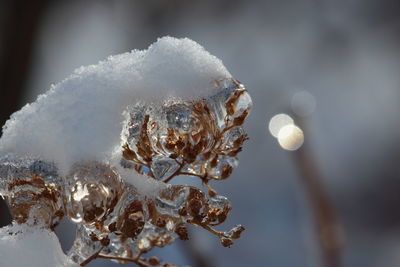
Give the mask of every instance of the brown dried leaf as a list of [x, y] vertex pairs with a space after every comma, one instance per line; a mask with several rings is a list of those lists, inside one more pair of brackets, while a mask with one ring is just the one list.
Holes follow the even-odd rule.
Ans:
[[225, 179], [229, 177], [232, 173], [233, 169], [233, 167], [229, 165], [225, 165], [222, 167], [221, 174], [221, 179]]
[[249, 113], [248, 109], [247, 111], [246, 109], [242, 114], [234, 119], [233, 124], [236, 126], [241, 126], [244, 122], [244, 121], [248, 115]]

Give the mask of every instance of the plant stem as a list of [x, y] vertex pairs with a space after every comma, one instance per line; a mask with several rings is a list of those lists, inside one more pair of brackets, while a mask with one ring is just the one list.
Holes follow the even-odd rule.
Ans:
[[[186, 252], [193, 262], [194, 266], [197, 267], [212, 267], [213, 265], [211, 259], [210, 261], [210, 256], [206, 256], [200, 249], [195, 246], [196, 241], [192, 239], [189, 239], [184, 242], [180, 242], [182, 249]], [[189, 235], [191, 235], [190, 232]]]
[[140, 257], [134, 258], [121, 257], [117, 256], [113, 256], [101, 254], [99, 254], [98, 257], [99, 258], [115, 260], [131, 262], [135, 263], [139, 266], [143, 267], [147, 267], [150, 266], [144, 263], [140, 262]]
[[176, 164], [179, 164], [179, 168], [172, 174], [167, 178], [164, 181], [164, 183], [168, 183], [173, 178], [178, 175], [180, 174], [180, 172], [184, 166], [185, 165], [185, 161], [180, 162], [176, 160], [174, 160], [178, 163]]
[[97, 252], [92, 255], [80, 264], [80, 266], [85, 266], [91, 262], [91, 261], [95, 260], [103, 249], [105, 247], [101, 247]]
[[[302, 147], [293, 153], [295, 162], [300, 173], [304, 186], [309, 198], [314, 215], [316, 231], [318, 233], [321, 251], [325, 267], [341, 267], [341, 256], [343, 236], [342, 229], [338, 218], [336, 209], [322, 183], [323, 179], [314, 155], [310, 147], [306, 141]], [[306, 132], [305, 122], [297, 118], [296, 123]]]

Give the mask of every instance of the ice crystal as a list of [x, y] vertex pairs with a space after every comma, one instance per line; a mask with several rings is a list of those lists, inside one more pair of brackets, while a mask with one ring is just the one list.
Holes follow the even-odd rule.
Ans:
[[233, 169], [237, 164], [236, 156], [241, 150], [242, 144], [247, 138], [242, 126], [244, 120], [247, 116], [251, 107], [251, 100], [245, 88], [235, 80], [218, 81], [223, 90], [209, 98], [196, 101], [184, 101], [177, 99], [168, 101], [161, 106], [137, 106], [130, 111], [123, 138], [127, 141], [124, 145], [124, 159], [134, 163], [133, 167], [140, 173], [144, 173], [158, 180], [167, 181], [176, 174], [186, 174], [202, 177], [205, 182], [211, 179], [220, 180], [229, 177]]
[[[242, 150], [242, 146], [247, 137], [243, 129], [243, 124], [251, 109], [251, 98], [242, 84], [232, 78], [213, 81], [217, 90], [209, 96], [191, 99], [175, 97], [169, 98], [162, 102], [138, 102], [127, 108], [121, 136], [120, 153], [118, 162], [113, 161], [79, 160], [66, 173], [59, 171], [56, 164], [36, 157], [9, 153], [0, 155], [0, 194], [5, 197], [14, 218], [19, 224], [29, 224], [53, 230], [64, 216], [78, 225], [75, 240], [68, 254], [69, 258], [82, 266], [97, 258], [106, 258], [120, 263], [133, 262], [141, 266], [171, 266], [154, 257], [146, 258], [142, 256], [155, 247], [164, 247], [177, 239], [186, 240], [190, 238], [187, 228], [188, 224], [201, 227], [217, 236], [223, 246], [230, 247], [245, 228], [239, 225], [225, 232], [216, 231], [213, 227], [225, 221], [231, 209], [231, 204], [227, 198], [217, 193], [208, 183], [212, 180], [223, 180], [229, 177], [238, 163], [237, 155]], [[127, 175], [136, 175], [140, 179], [149, 180], [166, 185], [158, 188], [156, 194], [150, 195], [143, 192], [135, 184], [129, 183], [123, 178]], [[198, 177], [206, 188], [207, 193], [193, 186], [182, 185], [171, 185], [170, 180], [179, 175], [188, 175]]]

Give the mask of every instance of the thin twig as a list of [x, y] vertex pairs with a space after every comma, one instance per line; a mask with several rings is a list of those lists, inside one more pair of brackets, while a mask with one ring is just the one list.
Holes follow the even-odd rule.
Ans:
[[218, 178], [218, 177], [210, 175], [206, 174], [208, 175], [194, 173], [188, 172], [179, 172], [180, 176], [181, 175], [193, 176], [201, 178], [202, 180], [207, 179], [209, 179], [222, 180]]
[[184, 161], [180, 162], [179, 161], [175, 159], [175, 161], [179, 164], [179, 168], [172, 174], [167, 178], [163, 181], [166, 183], [168, 183], [171, 179], [180, 174], [181, 174], [181, 171], [185, 164], [185, 162]]
[[84, 261], [79, 265], [82, 266], [86, 266], [88, 264], [92, 261], [96, 259], [102, 250], [103, 250], [104, 246], [102, 246], [99, 250]]
[[193, 220], [187, 220], [187, 222], [193, 225], [202, 227], [204, 229], [219, 237], [223, 237], [224, 236], [224, 232], [221, 232], [216, 230], [212, 228], [206, 224], [201, 223]]
[[116, 256], [105, 255], [103, 254], [99, 254], [98, 257], [99, 258], [114, 260], [124, 261], [136, 263], [138, 265], [142, 267], [147, 267], [150, 266], [144, 263], [140, 262], [140, 257], [132, 258]]

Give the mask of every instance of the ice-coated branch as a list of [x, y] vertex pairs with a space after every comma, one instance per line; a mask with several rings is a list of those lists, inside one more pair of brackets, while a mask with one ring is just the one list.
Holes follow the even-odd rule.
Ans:
[[[247, 137], [242, 126], [252, 107], [251, 98], [243, 85], [232, 77], [219, 60], [194, 41], [164, 37], [143, 51], [135, 51], [111, 57], [95, 65], [80, 68], [72, 75], [52, 88], [45, 94], [13, 115], [3, 128], [3, 135], [0, 140], [0, 194], [6, 199], [16, 224], [40, 229], [51, 233], [64, 217], [77, 224], [76, 238], [67, 255], [60, 257], [84, 267], [97, 258], [111, 259], [120, 263], [133, 262], [140, 266], [171, 266], [154, 257], [146, 258], [144, 254], [153, 248], [166, 246], [176, 239], [186, 240], [190, 238], [187, 229], [188, 224], [198, 226], [215, 235], [224, 247], [230, 247], [243, 231], [244, 227], [239, 225], [228, 231], [218, 231], [213, 228], [225, 221], [231, 209], [230, 201], [210, 187], [209, 181], [227, 179], [238, 164], [238, 156]], [[200, 188], [184, 185], [172, 185], [168, 183], [178, 175], [189, 175], [199, 177], [208, 193], [204, 193]], [[62, 262], [52, 266], [64, 266]]]

